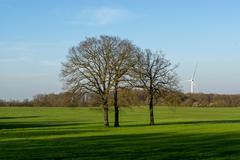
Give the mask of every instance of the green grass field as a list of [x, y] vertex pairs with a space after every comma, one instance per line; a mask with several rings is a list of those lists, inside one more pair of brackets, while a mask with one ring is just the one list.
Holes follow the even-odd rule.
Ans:
[[[103, 128], [102, 113], [101, 109], [83, 108], [50, 108], [46, 107], [40, 108], [27, 108], [7, 107], [5, 108], [0, 108], [0, 160], [20, 159], [24, 160], [31, 159], [37, 160], [48, 159], [53, 159], [57, 160], [64, 159], [101, 159], [105, 160], [132, 159], [164, 159], [189, 160], [202, 159], [206, 160], [227, 159], [240, 160], [240, 108], [207, 108], [155, 107], [155, 118], [156, 126], [148, 126], [148, 111], [146, 107], [121, 108], [121, 128]], [[111, 111], [110, 115], [111, 127], [113, 123], [113, 114]]]

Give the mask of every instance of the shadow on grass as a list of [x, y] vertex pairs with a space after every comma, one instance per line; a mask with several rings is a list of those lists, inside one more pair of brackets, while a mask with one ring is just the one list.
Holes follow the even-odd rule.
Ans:
[[[207, 121], [191, 121], [175, 122], [168, 122], [156, 123], [155, 126], [168, 125], [185, 125], [190, 124], [188, 125], [199, 124], [217, 124], [232, 123], [240, 123], [240, 120], [209, 120]], [[122, 125], [122, 127], [135, 127], [150, 126], [147, 124], [135, 124], [131, 125]]]
[[50, 127], [57, 127], [70, 126], [87, 125], [90, 123], [67, 123], [51, 122], [31, 123], [15, 122], [0, 122], [0, 129], [9, 129], [26, 128], [33, 128]]
[[78, 160], [93, 159], [115, 160], [124, 159], [153, 159], [160, 160], [158, 159], [175, 160], [191, 160], [202, 159], [207, 160], [214, 159], [240, 159], [240, 138], [239, 133], [223, 134], [219, 134], [214, 134], [139, 134], [119, 135], [97, 136], [72, 138], [52, 139], [43, 140], [25, 141], [4, 142], [0, 144], [2, 149], [0, 152], [0, 159], [20, 159], [24, 160], [31, 159], [80, 159]]
[[0, 119], [19, 119], [32, 118], [39, 118], [41, 116], [17, 116], [15, 117], [0, 117]]
[[[37, 128], [41, 129], [43, 127], [56, 127], [73, 126], [71, 127], [78, 126], [76, 127], [92, 125], [97, 125], [102, 127], [103, 125], [103, 123], [101, 122], [95, 122], [91, 123], [83, 122], [84, 123], [76, 122], [72, 123], [66, 122], [36, 122], [38, 123], [30, 122], [0, 122], [0, 130], [3, 129], [10, 129], [27, 128]], [[131, 121], [121, 121], [125, 123], [129, 122], [133, 122]]]

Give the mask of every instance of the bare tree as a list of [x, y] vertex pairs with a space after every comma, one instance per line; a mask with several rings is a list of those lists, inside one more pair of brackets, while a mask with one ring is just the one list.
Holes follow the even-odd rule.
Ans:
[[170, 61], [166, 59], [164, 55], [160, 53], [153, 54], [150, 49], [148, 49], [143, 52], [137, 56], [137, 62], [134, 67], [132, 76], [132, 80], [130, 82], [133, 86], [138, 87], [143, 89], [147, 91], [148, 96], [150, 115], [150, 125], [154, 125], [154, 118], [153, 103], [154, 97], [160, 96], [161, 95], [163, 91], [177, 89], [177, 77], [175, 73], [175, 70], [177, 66], [173, 66], [170, 62]]
[[118, 90], [121, 84], [121, 87], [124, 87], [125, 77], [126, 73], [134, 66], [136, 59], [136, 54], [140, 50], [129, 41], [127, 40], [116, 39], [118, 46], [117, 46], [112, 59], [111, 60], [112, 68], [114, 72], [114, 104], [115, 118], [114, 125], [115, 127], [119, 127], [119, 115], [118, 96]]
[[62, 64], [63, 65], [62, 72], [62, 76], [64, 81], [67, 88], [71, 90], [75, 93], [93, 93], [97, 95], [101, 99], [101, 103], [103, 108], [104, 116], [104, 126], [109, 128], [108, 111], [109, 95], [114, 83], [114, 73], [111, 66], [110, 62], [113, 57], [114, 50], [118, 44], [116, 42], [116, 37], [100, 36], [100, 38], [87, 38], [85, 41], [81, 42], [79, 46], [73, 47], [70, 50], [67, 58], [67, 62]]

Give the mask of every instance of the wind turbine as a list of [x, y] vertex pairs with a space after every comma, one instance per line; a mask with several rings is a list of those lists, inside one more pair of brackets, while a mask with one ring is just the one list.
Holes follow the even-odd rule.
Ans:
[[190, 82], [190, 93], [193, 94], [194, 92], [194, 86], [198, 91], [197, 86], [195, 82], [195, 77], [198, 65], [198, 63], [197, 63], [194, 70], [192, 77], [190, 80], [186, 80], [189, 82]]

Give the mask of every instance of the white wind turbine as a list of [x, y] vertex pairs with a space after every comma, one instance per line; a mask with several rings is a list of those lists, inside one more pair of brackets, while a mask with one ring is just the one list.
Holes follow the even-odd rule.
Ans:
[[197, 84], [196, 86], [195, 79], [196, 72], [198, 65], [198, 63], [197, 63], [194, 70], [192, 77], [190, 80], [186, 80], [189, 82], [190, 82], [190, 92], [191, 94], [195, 92], [194, 88], [196, 88], [197, 92], [198, 91]]

